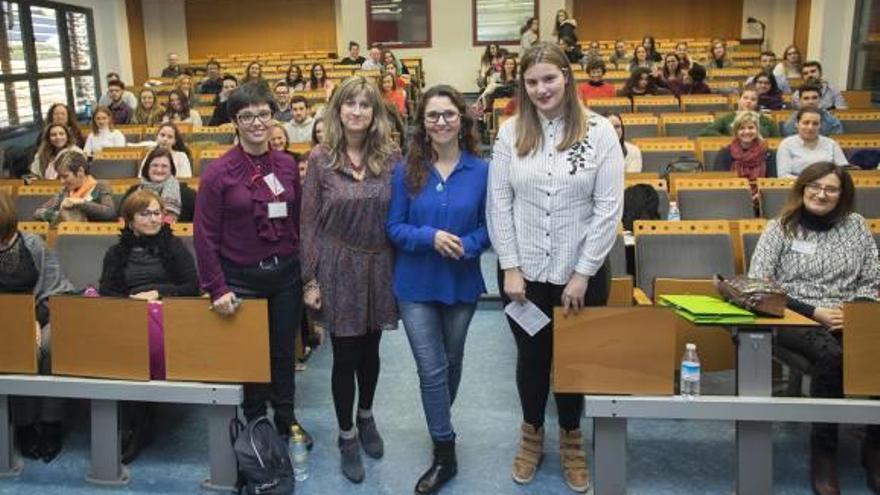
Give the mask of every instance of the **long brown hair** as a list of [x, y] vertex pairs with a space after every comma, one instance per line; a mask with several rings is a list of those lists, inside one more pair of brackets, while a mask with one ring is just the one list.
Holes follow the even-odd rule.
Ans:
[[854, 183], [850, 175], [845, 169], [830, 162], [818, 162], [809, 166], [802, 171], [795, 182], [786, 204], [781, 213], [779, 219], [785, 233], [789, 236], [795, 236], [805, 209], [803, 201], [804, 192], [807, 185], [830, 174], [836, 175], [841, 183], [841, 190], [837, 205], [826, 216], [835, 224], [848, 216], [853, 210], [855, 191]]
[[430, 142], [425, 125], [425, 108], [430, 99], [436, 97], [446, 97], [453, 103], [460, 115], [461, 128], [459, 136], [459, 148], [474, 155], [477, 153], [477, 137], [473, 118], [468, 114], [464, 98], [456, 89], [448, 85], [438, 85], [429, 89], [422, 97], [415, 120], [416, 129], [410, 139], [406, 160], [405, 171], [406, 182], [408, 191], [411, 195], [417, 194], [424, 186], [427, 181], [430, 165], [437, 160], [437, 154]]
[[565, 80], [564, 101], [563, 99], [565, 134], [555, 149], [562, 151], [583, 140], [587, 134], [586, 110], [581, 103], [577, 93], [576, 85], [568, 59], [562, 50], [555, 44], [540, 41], [525, 51], [520, 64], [519, 78], [521, 90], [517, 92], [517, 105], [520, 110], [516, 122], [516, 147], [518, 156], [522, 157], [534, 152], [543, 145], [543, 134], [537, 109], [527, 94], [524, 74], [533, 66], [540, 63], [552, 64], [561, 71]]
[[[37, 152], [39, 160], [40, 176], [44, 175], [50, 161], [57, 157], [60, 152], [77, 144], [72, 141], [72, 134], [70, 128], [62, 124], [50, 124], [44, 129]], [[64, 129], [67, 139], [67, 143], [65, 147], [56, 149], [51, 143], [49, 137], [52, 130], [57, 127]]]

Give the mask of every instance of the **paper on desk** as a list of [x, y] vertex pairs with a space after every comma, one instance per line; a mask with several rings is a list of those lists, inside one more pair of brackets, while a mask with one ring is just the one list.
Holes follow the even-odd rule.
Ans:
[[525, 331], [531, 336], [535, 335], [545, 327], [551, 321], [549, 317], [540, 310], [533, 302], [526, 300], [525, 303], [511, 302], [505, 308], [505, 313], [510, 317]]

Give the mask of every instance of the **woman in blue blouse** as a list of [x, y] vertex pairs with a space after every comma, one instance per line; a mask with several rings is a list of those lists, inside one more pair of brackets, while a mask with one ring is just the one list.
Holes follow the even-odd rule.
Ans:
[[415, 491], [421, 494], [434, 493], [456, 474], [455, 434], [451, 424], [450, 411], [460, 381], [466, 334], [479, 297], [485, 290], [480, 268], [480, 255], [490, 244], [485, 222], [485, 207], [488, 165], [476, 156], [476, 138], [473, 119], [467, 115], [463, 97], [452, 87], [440, 84], [426, 92], [416, 118], [417, 128], [404, 163], [396, 168], [392, 183], [392, 197], [387, 227], [389, 237], [397, 249], [394, 278], [394, 288], [403, 322], [417, 364], [423, 405], [430, 433], [434, 442], [434, 460], [431, 467], [419, 478]]

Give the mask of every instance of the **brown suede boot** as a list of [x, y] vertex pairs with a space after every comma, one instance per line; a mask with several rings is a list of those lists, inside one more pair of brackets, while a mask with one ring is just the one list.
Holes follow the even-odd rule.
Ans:
[[811, 445], [810, 469], [811, 483], [813, 491], [817, 495], [839, 495], [841, 494], [836, 463], [836, 456], [834, 451]]
[[514, 460], [512, 470], [512, 476], [515, 482], [522, 484], [530, 483], [534, 478], [537, 468], [541, 461], [543, 456], [544, 427], [536, 428], [526, 423], [522, 423], [521, 428], [521, 438], [518, 451]]
[[560, 436], [560, 461], [562, 466], [563, 476], [567, 486], [572, 490], [579, 493], [584, 493], [589, 490], [591, 481], [586, 456], [584, 449], [582, 433], [580, 429], [569, 431], [560, 428], [559, 432]]

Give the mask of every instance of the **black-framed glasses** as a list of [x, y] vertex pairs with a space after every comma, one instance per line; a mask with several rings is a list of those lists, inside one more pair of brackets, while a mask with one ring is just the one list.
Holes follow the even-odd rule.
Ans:
[[271, 120], [273, 116], [272, 112], [268, 110], [265, 110], [258, 113], [244, 112], [238, 114], [236, 118], [239, 123], [243, 125], [252, 125], [257, 118], [263, 123], [267, 123]]
[[841, 189], [836, 186], [824, 186], [820, 184], [816, 183], [808, 183], [805, 187], [806, 191], [812, 194], [819, 194], [820, 192], [824, 192], [826, 196], [836, 196], [841, 193]]
[[447, 124], [457, 122], [459, 119], [461, 114], [456, 111], [449, 110], [441, 112], [431, 111], [425, 113], [425, 121], [431, 123], [439, 123], [441, 116]]

